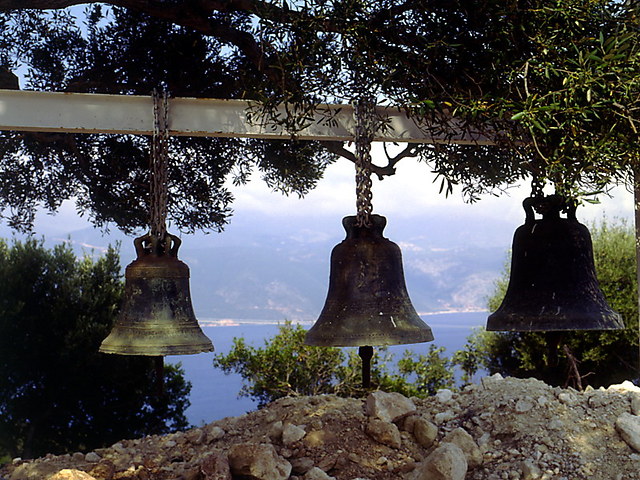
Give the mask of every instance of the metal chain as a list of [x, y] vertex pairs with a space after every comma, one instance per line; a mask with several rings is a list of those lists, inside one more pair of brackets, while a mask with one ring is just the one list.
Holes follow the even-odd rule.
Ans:
[[370, 151], [375, 131], [375, 103], [369, 98], [359, 97], [355, 103], [354, 107], [354, 111], [356, 119], [355, 142], [356, 188], [357, 226], [371, 226], [370, 217], [373, 210], [372, 202], [371, 157]]
[[150, 219], [151, 235], [163, 239], [166, 234], [166, 225], [168, 194], [167, 174], [168, 166], [168, 144], [169, 140], [168, 121], [168, 95], [166, 91], [159, 92], [153, 89], [154, 127], [152, 143], [151, 162], [150, 205]]

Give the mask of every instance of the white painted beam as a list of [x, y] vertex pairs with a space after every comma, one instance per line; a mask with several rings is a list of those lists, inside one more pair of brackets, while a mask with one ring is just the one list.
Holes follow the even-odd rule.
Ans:
[[[100, 133], [150, 135], [153, 130], [153, 102], [150, 96], [91, 94], [8, 90], [0, 90], [0, 130], [79, 133]], [[278, 124], [264, 124], [255, 115], [251, 115], [251, 105], [248, 101], [190, 98], [171, 98], [169, 102], [169, 127], [171, 135], [184, 136], [235, 137], [273, 139], [287, 139], [292, 137]], [[377, 133], [374, 141], [429, 143], [482, 144], [493, 144], [492, 140], [480, 134], [453, 128], [456, 120], [449, 120], [448, 131], [455, 133], [446, 136], [431, 132], [444, 129], [431, 129], [425, 125], [421, 126], [397, 108], [378, 107], [379, 113], [388, 119], [387, 128]], [[296, 137], [302, 140], [331, 140], [346, 141], [353, 140], [355, 122], [352, 105], [326, 105], [321, 107], [327, 114], [318, 113]], [[281, 116], [286, 115], [282, 108]]]

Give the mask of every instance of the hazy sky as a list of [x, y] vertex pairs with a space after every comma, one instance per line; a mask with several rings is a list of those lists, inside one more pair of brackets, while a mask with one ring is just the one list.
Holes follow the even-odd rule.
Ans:
[[[486, 196], [474, 204], [465, 203], [458, 188], [450, 197], [438, 193], [439, 182], [434, 183], [434, 178], [427, 165], [410, 158], [406, 158], [397, 164], [397, 174], [380, 181], [374, 175], [373, 182], [373, 200], [374, 212], [393, 218], [409, 218], [436, 211], [447, 212], [455, 228], [465, 229], [464, 213], [513, 223], [514, 228], [521, 224], [525, 217], [520, 203], [530, 192], [530, 186], [515, 187], [499, 197]], [[279, 220], [296, 221], [306, 216], [312, 224], [314, 217], [335, 215], [337, 225], [344, 215], [355, 214], [355, 185], [353, 164], [347, 160], [342, 159], [328, 167], [325, 176], [314, 190], [302, 199], [295, 196], [286, 196], [270, 191], [257, 175], [246, 185], [232, 188], [236, 199], [233, 204], [234, 214], [232, 221], [259, 214], [266, 219], [260, 227], [277, 229]], [[605, 214], [608, 218], [621, 217], [633, 220], [633, 196], [623, 188], [616, 188], [613, 198], [602, 196], [600, 205], [586, 205], [579, 208], [578, 219], [583, 222], [597, 220]], [[66, 202], [56, 216], [39, 215], [36, 225], [37, 233], [62, 235], [88, 226], [87, 222], [76, 215], [72, 202]], [[455, 216], [462, 217], [456, 227]], [[374, 163], [377, 155], [375, 146], [374, 153]]]
[[[518, 188], [513, 188], [499, 197], [484, 196], [481, 201], [471, 204], [464, 202], [460, 189], [456, 189], [449, 197], [438, 193], [440, 182], [434, 183], [434, 176], [427, 165], [407, 157], [398, 163], [396, 174], [381, 181], [373, 176], [373, 204], [375, 213], [398, 216], [412, 216], [431, 209], [449, 209], [458, 212], [462, 208], [485, 215], [512, 220], [516, 225], [522, 222], [524, 215], [521, 205], [522, 200], [531, 192], [528, 184]], [[352, 162], [342, 159], [327, 168], [325, 176], [316, 189], [302, 199], [274, 194], [257, 178], [248, 185], [233, 190], [236, 197], [234, 208], [238, 214], [245, 210], [262, 211], [266, 214], [285, 212], [289, 215], [311, 215], [315, 212], [332, 213], [338, 215], [355, 213], [355, 191], [354, 168]], [[616, 188], [613, 199], [602, 195], [600, 205], [586, 205], [578, 210], [578, 219], [587, 221], [599, 218], [605, 213], [609, 217], [622, 217], [633, 218], [633, 196], [623, 188]], [[374, 163], [376, 155], [374, 150]]]

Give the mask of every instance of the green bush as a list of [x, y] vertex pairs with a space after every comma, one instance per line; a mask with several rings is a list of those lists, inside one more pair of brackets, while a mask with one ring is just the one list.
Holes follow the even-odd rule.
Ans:
[[[304, 395], [335, 394], [342, 396], [361, 396], [368, 392], [362, 388], [361, 360], [355, 349], [343, 349], [332, 347], [312, 347], [304, 344], [306, 330], [300, 325], [285, 322], [273, 338], [265, 340], [262, 349], [248, 345], [243, 338], [235, 338], [231, 352], [216, 355], [213, 362], [215, 367], [221, 368], [225, 373], [238, 372], [245, 383], [239, 395], [253, 398], [262, 406], [280, 397]], [[435, 393], [438, 389], [453, 386], [453, 362], [442, 355], [444, 349], [431, 345], [428, 354], [418, 356], [408, 350], [397, 363], [397, 367], [392, 368], [393, 356], [384, 348], [376, 349], [372, 361], [371, 377], [373, 386], [388, 391], [396, 391], [409, 396], [422, 396]]]
[[[639, 370], [638, 345], [638, 308], [635, 243], [635, 232], [623, 219], [610, 222], [604, 219], [599, 223], [591, 226], [595, 265], [600, 286], [611, 307], [622, 315], [626, 329], [613, 331], [527, 332], [513, 332], [505, 333], [478, 331], [470, 339], [465, 350], [477, 365], [487, 368], [489, 372], [520, 377], [536, 377], [551, 385], [583, 387], [588, 384], [597, 387], [637, 378]], [[508, 267], [488, 300], [489, 308], [493, 311], [500, 305], [508, 282]]]

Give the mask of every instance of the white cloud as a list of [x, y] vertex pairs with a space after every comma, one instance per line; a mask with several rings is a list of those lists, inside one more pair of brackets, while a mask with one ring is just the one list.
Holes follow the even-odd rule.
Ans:
[[[516, 186], [500, 196], [487, 195], [474, 204], [465, 203], [459, 188], [448, 197], [439, 193], [439, 182], [434, 183], [434, 176], [427, 165], [407, 157], [396, 165], [396, 174], [381, 181], [373, 175], [373, 202], [374, 212], [389, 217], [393, 216], [412, 217], [433, 209], [450, 209], [452, 216], [463, 209], [485, 216], [497, 218], [519, 225], [525, 219], [521, 204], [530, 192], [530, 185]], [[270, 191], [256, 174], [248, 185], [232, 188], [236, 199], [233, 210], [240, 216], [244, 210], [256, 211], [272, 216], [307, 216], [312, 219], [315, 214], [332, 214], [339, 216], [355, 214], [355, 166], [348, 160], [340, 159], [328, 167], [323, 178], [315, 189], [302, 199], [295, 196], [288, 197]], [[615, 188], [612, 198], [601, 196], [599, 205], [586, 204], [578, 209], [578, 218], [582, 221], [598, 220], [605, 214], [610, 218], [616, 217], [633, 218], [633, 195], [623, 188]], [[375, 146], [374, 151], [374, 162], [382, 164], [379, 156], [381, 147]]]

